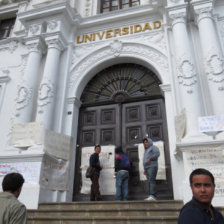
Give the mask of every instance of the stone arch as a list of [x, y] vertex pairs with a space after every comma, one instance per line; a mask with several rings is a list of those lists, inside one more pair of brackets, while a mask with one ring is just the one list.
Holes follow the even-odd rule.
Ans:
[[109, 45], [105, 46], [93, 52], [86, 56], [80, 61], [71, 67], [70, 75], [69, 97], [75, 97], [79, 100], [83, 90], [87, 84], [93, 77], [98, 72], [103, 69], [109, 66], [117, 63], [126, 62], [139, 64], [148, 68], [154, 72], [158, 77], [163, 85], [169, 83], [167, 75], [169, 71], [168, 66], [168, 60], [166, 55], [162, 52], [157, 49], [150, 46], [138, 43], [123, 43], [115, 41], [117, 45], [122, 44], [116, 48]]

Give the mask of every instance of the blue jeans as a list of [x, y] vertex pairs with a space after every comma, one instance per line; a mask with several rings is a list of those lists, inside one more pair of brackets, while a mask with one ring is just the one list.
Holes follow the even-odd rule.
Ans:
[[123, 189], [123, 200], [127, 200], [128, 194], [128, 186], [129, 172], [125, 170], [121, 170], [117, 172], [116, 179], [116, 200], [122, 200], [122, 187]]
[[156, 190], [156, 177], [158, 170], [158, 166], [154, 167], [150, 167], [146, 169], [146, 174], [147, 180], [149, 184], [150, 195], [156, 196], [157, 191]]

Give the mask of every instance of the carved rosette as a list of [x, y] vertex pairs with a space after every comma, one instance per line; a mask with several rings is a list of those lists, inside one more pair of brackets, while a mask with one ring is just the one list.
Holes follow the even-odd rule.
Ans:
[[114, 54], [115, 57], [119, 56], [122, 50], [122, 42], [118, 40], [115, 40], [111, 42], [110, 45], [111, 50], [112, 54]]
[[39, 109], [38, 113], [42, 113], [43, 111], [43, 107], [52, 102], [53, 102], [54, 92], [54, 85], [48, 80], [44, 79], [40, 86], [38, 94], [38, 103]]
[[223, 84], [224, 78], [224, 59], [222, 54], [219, 50], [214, 47], [213, 46], [209, 52], [208, 52], [207, 56], [204, 61], [205, 66], [205, 70], [209, 80], [220, 84], [218, 89], [223, 91], [224, 89], [224, 82]]
[[15, 98], [16, 104], [16, 116], [18, 117], [20, 114], [20, 112], [23, 108], [27, 107], [30, 101], [32, 92], [33, 90], [30, 88], [28, 86], [25, 80], [23, 80], [22, 85], [21, 83], [18, 87], [17, 94], [16, 100]]
[[177, 61], [177, 67], [179, 83], [187, 88], [187, 92], [190, 94], [193, 93], [193, 85], [197, 83], [197, 79], [196, 75], [197, 75], [195, 67], [193, 63], [189, 57], [185, 54], [178, 58]]

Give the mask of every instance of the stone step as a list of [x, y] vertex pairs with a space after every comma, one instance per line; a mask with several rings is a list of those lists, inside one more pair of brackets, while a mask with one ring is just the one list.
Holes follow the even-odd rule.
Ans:
[[180, 209], [176, 208], [143, 208], [145, 209], [140, 208], [132, 209], [134, 208], [126, 209], [128, 208], [112, 209], [96, 209], [93, 208], [89, 209], [59, 209], [61, 210], [56, 209], [36, 210], [29, 210], [28, 214], [29, 218], [42, 217], [62, 217], [60, 216], [69, 217], [100, 217], [104, 216], [121, 217], [121, 216], [128, 217], [140, 216], [145, 217], [151, 217], [172, 216], [178, 216], [179, 212]]
[[93, 202], [87, 201], [83, 202], [59, 203], [40, 203], [39, 206], [39, 210], [54, 209], [83, 209], [92, 209], [90, 208], [99, 209], [120, 209], [120, 208], [124, 209], [139, 208], [137, 209], [153, 208], [173, 208], [180, 209], [183, 205], [183, 201], [177, 200], [158, 200], [156, 201], [105, 201]]
[[132, 217], [115, 217], [111, 216], [105, 217], [63, 217], [63, 216], [59, 218], [52, 217], [44, 218], [46, 217], [41, 217], [34, 219], [30, 220], [30, 218], [27, 223], [28, 224], [49, 224], [47, 223], [56, 224], [75, 224], [73, 223], [82, 224], [117, 224], [115, 223], [124, 224], [139, 224], [143, 223], [154, 224], [176, 224], [177, 222], [177, 217], [144, 217], [140, 216]]

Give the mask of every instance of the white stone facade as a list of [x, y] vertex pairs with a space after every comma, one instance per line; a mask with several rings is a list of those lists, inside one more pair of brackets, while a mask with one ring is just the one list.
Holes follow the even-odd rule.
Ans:
[[[203, 116], [224, 115], [224, 0], [194, 0], [190, 1], [178, 0], [140, 0], [140, 6], [103, 14], [99, 14], [100, 0], [32, 0], [28, 1], [12, 0], [0, 0], [0, 21], [10, 15], [16, 16], [16, 22], [10, 37], [0, 41], [0, 164], [20, 164], [24, 163], [35, 164], [36, 173], [32, 183], [25, 184], [21, 198], [26, 204], [28, 208], [36, 208], [39, 202], [50, 201], [71, 201], [73, 192], [75, 156], [79, 109], [81, 105], [80, 97], [87, 83], [101, 70], [120, 61], [138, 63], [154, 71], [162, 83], [160, 87], [164, 93], [168, 132], [174, 198], [186, 201], [191, 198], [188, 180], [187, 152], [193, 147], [224, 147], [224, 132], [219, 133], [213, 138], [198, 131], [198, 118]], [[68, 169], [69, 176], [66, 190], [46, 189], [41, 187], [39, 183], [42, 177], [42, 165], [45, 152], [43, 145], [36, 145], [24, 149], [13, 147], [9, 144], [14, 123], [41, 122], [46, 129], [73, 137], [73, 150]], [[185, 134], [181, 140], [177, 141], [175, 129], [175, 118], [184, 108], [186, 115], [186, 129]], [[214, 204], [223, 207], [224, 191], [214, 198]], [[224, 153], [221, 153], [220, 167], [224, 174]]]

